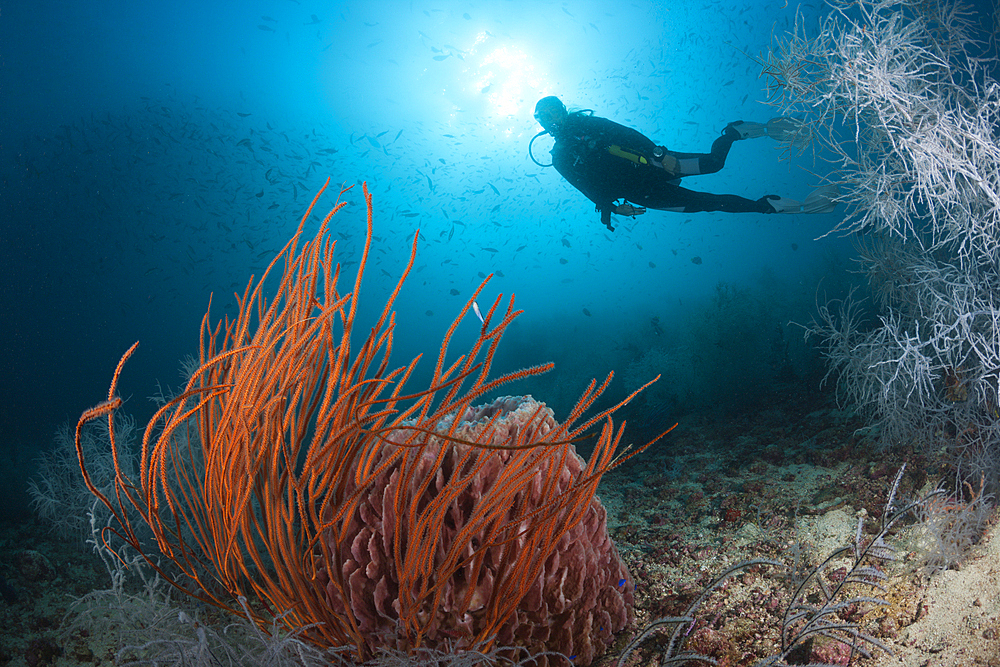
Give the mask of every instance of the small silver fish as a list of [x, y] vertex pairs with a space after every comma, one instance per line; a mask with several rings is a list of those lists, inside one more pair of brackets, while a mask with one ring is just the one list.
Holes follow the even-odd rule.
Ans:
[[472, 304], [474, 312], [482, 324], [485, 324], [485, 322], [477, 302], [473, 300], [473, 304]]

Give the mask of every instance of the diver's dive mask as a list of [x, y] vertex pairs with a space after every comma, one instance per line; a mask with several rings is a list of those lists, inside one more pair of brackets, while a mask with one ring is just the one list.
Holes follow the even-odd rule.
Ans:
[[568, 113], [564, 104], [556, 96], [548, 96], [538, 101], [535, 108], [534, 117], [539, 124], [550, 134], [555, 135], [568, 116]]

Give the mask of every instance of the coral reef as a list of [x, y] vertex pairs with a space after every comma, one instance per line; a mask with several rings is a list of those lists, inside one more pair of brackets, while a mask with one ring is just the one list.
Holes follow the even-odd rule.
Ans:
[[[538, 645], [556, 614], [567, 627], [545, 639], [550, 650], [572, 649], [581, 659], [597, 654], [627, 617], [628, 594], [615, 591], [624, 573], [605, 534], [594, 494], [602, 475], [632, 455], [615, 455], [623, 433], [610, 416], [636, 394], [583, 420], [610, 381], [591, 382], [565, 420], [556, 424], [542, 404], [523, 404], [516, 420], [505, 422], [503, 409], [470, 414], [474, 402], [509, 381], [545, 372], [548, 364], [489, 378], [494, 354], [503, 332], [517, 316], [512, 299], [502, 311], [500, 295], [484, 313], [479, 334], [465, 355], [446, 360], [452, 334], [474, 305], [482, 286], [474, 292], [444, 337], [430, 384], [410, 394], [403, 392], [418, 360], [391, 370], [388, 359], [395, 325], [391, 307], [416, 257], [416, 236], [407, 267], [367, 338], [354, 350], [351, 341], [361, 284], [372, 239], [372, 201], [364, 187], [368, 213], [367, 241], [351, 292], [342, 295], [327, 224], [343, 203], [326, 216], [313, 239], [298, 248], [302, 228], [323, 191], [317, 195], [293, 237], [257, 283], [250, 282], [239, 304], [239, 317], [213, 326], [207, 313], [203, 321], [199, 362], [182, 393], [167, 401], [146, 426], [136, 476], [123, 467], [114, 422], [119, 376], [136, 346], [127, 351], [115, 369], [107, 400], [82, 413], [74, 440], [85, 484], [114, 517], [104, 535], [117, 535], [158, 573], [192, 598], [242, 617], [248, 614], [264, 630], [277, 618], [288, 630], [319, 647], [351, 647], [360, 661], [370, 657], [377, 646], [492, 650], [499, 634]], [[81, 435], [88, 421], [106, 417], [115, 473], [113, 493], [104, 493], [92, 480]], [[593, 581], [575, 581], [583, 598], [570, 604], [572, 579], [558, 581], [588, 559]], [[572, 442], [596, 429], [594, 449], [586, 465], [575, 458]], [[370, 614], [373, 608], [394, 623], [395, 639], [374, 638], [371, 631], [385, 627]], [[394, 575], [366, 588], [360, 577], [392, 562]], [[262, 291], [278, 261], [285, 262], [276, 292], [268, 299]], [[456, 620], [442, 627], [436, 610], [444, 604]], [[141, 535], [151, 530], [156, 550]], [[478, 422], [461, 429], [469, 416]], [[377, 550], [364, 542], [383, 541]]]
[[[897, 496], [912, 498], [942, 471], [912, 451], [875, 452], [858, 415], [837, 409], [830, 394], [782, 396], [766, 410], [754, 409], [685, 419], [667, 441], [605, 475], [599, 491], [617, 549], [628, 566], [639, 628], [656, 618], [680, 615], [720, 572], [748, 558], [780, 560], [802, 573], [856, 536], [857, 519], [863, 515], [867, 539], [876, 533], [894, 469], [909, 462]], [[64, 655], [79, 661], [143, 665], [196, 665], [195, 655], [212, 655], [205, 664], [356, 664], [350, 652], [324, 653], [273, 618], [261, 630], [244, 613], [234, 616], [180, 595], [171, 595], [171, 587], [125, 549], [117, 557], [103, 551], [114, 588], [107, 590], [107, 573], [95, 571], [92, 561], [76, 544], [39, 530], [40, 522], [30, 522], [13, 532], [0, 532], [7, 547], [0, 571], [20, 593], [6, 608], [8, 631], [0, 640], [0, 656], [23, 656], [34, 637], [49, 637], [61, 647]], [[998, 655], [995, 605], [990, 599], [996, 550], [930, 577], [930, 588], [912, 571], [924, 565], [914, 547], [919, 525], [899, 525], [898, 546], [901, 558], [884, 571], [891, 576], [879, 597], [890, 605], [866, 605], [850, 618], [906, 660], [884, 657], [882, 664], [920, 665], [944, 655], [960, 655], [950, 665]], [[751, 568], [717, 589], [701, 608], [700, 620], [686, 649], [717, 656], [720, 664], [752, 664], [778, 651], [783, 613], [792, 600], [784, 568]], [[378, 651], [369, 665], [535, 665], [526, 654], [498, 646], [480, 651]], [[32, 582], [12, 567], [17, 552], [26, 548], [47, 555], [57, 578]], [[665, 648], [652, 637], [628, 660], [633, 665], [645, 654]], [[971, 500], [966, 493], [935, 496], [945, 508]], [[839, 644], [815, 642], [813, 658], [831, 657]], [[91, 541], [103, 547], [102, 524], [96, 524]], [[607, 654], [595, 664], [613, 664]], [[838, 577], [839, 563], [828, 571]], [[952, 604], [948, 595], [964, 595]]]

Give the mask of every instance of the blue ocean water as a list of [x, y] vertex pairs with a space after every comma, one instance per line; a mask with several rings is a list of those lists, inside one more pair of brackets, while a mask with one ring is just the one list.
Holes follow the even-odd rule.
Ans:
[[[840, 214], [771, 216], [747, 214], [648, 212], [608, 233], [588, 199], [527, 155], [529, 142], [539, 129], [531, 114], [539, 97], [558, 94], [568, 105], [633, 127], [673, 150], [706, 151], [728, 122], [738, 119], [765, 121], [774, 115], [756, 58], [796, 19], [815, 27], [826, 9], [820, 3], [756, 2], [330, 2], [287, 0], [224, 2], [39, 2], [4, 5], [0, 19], [0, 231], [3, 325], [0, 329], [0, 443], [9, 471], [24, 471], [58, 426], [104, 398], [118, 356], [137, 339], [141, 346], [121, 377], [127, 411], [143, 421], [152, 414], [156, 382], [177, 387], [180, 358], [197, 351], [198, 327], [211, 297], [214, 318], [234, 313], [234, 298], [286, 242], [314, 194], [331, 179], [318, 210], [329, 211], [342, 185], [349, 205], [332, 222], [340, 262], [355, 268], [364, 238], [365, 207], [359, 183], [368, 182], [375, 208], [373, 255], [360, 293], [362, 331], [380, 309], [405, 265], [411, 240], [420, 230], [416, 266], [398, 300], [395, 359], [401, 364], [421, 352], [428, 373], [443, 333], [485, 275], [493, 275], [479, 303], [512, 293], [524, 313], [512, 328], [498, 359], [502, 371], [555, 360], [557, 370], [533, 383], [505, 388], [550, 402], [561, 417], [590, 380], [617, 369], [613, 399], [659, 371], [655, 359], [673, 358], [672, 390], [637, 406], [662, 419], [774, 385], [778, 364], [755, 366], [749, 361], [795, 349], [793, 378], [816, 385], [807, 367], [815, 357], [789, 320], [807, 320], [819, 289], [839, 294], [850, 279], [850, 242], [826, 234]], [[820, 155], [782, 156], [776, 143], [764, 138], [735, 144], [723, 172], [685, 180], [686, 188], [758, 198], [768, 192], [803, 199], [828, 168]], [[689, 376], [708, 354], [764, 375], [701, 374], [696, 384]], [[735, 300], [757, 317], [742, 334], [734, 322], [743, 315], [713, 316]], [[459, 327], [452, 354], [460, 353], [480, 327], [471, 315]], [[535, 156], [548, 163], [549, 136], [534, 144]]]

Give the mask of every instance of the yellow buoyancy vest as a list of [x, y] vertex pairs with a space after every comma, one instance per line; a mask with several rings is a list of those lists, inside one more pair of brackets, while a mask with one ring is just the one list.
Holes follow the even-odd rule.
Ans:
[[[618, 157], [626, 159], [636, 164], [647, 165], [653, 164], [647, 158], [633, 151], [624, 149], [617, 145], [612, 145], [607, 148], [609, 153]], [[663, 156], [660, 165], [652, 165], [655, 166], [662, 166], [667, 173], [675, 177], [680, 175], [680, 166], [678, 160], [673, 156], [668, 153]]]

